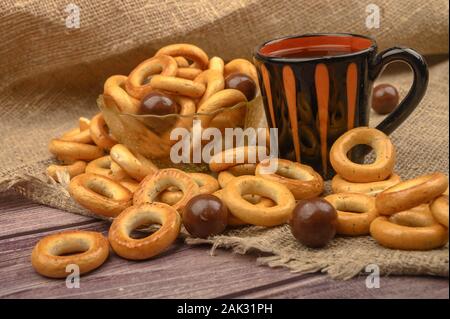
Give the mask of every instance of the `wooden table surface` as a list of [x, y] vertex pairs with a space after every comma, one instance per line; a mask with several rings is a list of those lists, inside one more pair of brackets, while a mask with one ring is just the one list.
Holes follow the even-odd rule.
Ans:
[[108, 228], [108, 223], [35, 204], [9, 192], [0, 194], [0, 298], [449, 298], [449, 283], [447, 278], [395, 276], [380, 278], [380, 288], [367, 289], [365, 283], [366, 277], [362, 275], [349, 281], [335, 281], [322, 274], [296, 274], [281, 268], [272, 268], [256, 265], [255, 255], [237, 255], [225, 250], [217, 250], [215, 257], [209, 255], [209, 246], [191, 247], [179, 241], [163, 254], [154, 259], [138, 262], [127, 261], [118, 257], [112, 253], [104, 265], [91, 273], [81, 277], [80, 288], [72, 289], [66, 288], [65, 281], [45, 278], [34, 272], [30, 262], [31, 249], [42, 236], [69, 229], [90, 230], [102, 231], [106, 235]]

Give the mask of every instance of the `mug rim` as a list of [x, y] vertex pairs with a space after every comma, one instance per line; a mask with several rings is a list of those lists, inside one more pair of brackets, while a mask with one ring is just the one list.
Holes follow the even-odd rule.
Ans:
[[[306, 62], [322, 60], [326, 60], [351, 57], [362, 55], [374, 50], [377, 50], [377, 44], [374, 38], [367, 36], [358, 34], [348, 33], [309, 33], [305, 34], [295, 35], [286, 36], [275, 38], [265, 41], [254, 48], [253, 56], [259, 59], [270, 62], [287, 63]], [[315, 57], [295, 58], [277, 57], [264, 55], [260, 53], [260, 50], [269, 43], [282, 41], [284, 40], [300, 38], [313, 37], [331, 37], [329, 36], [342, 37], [350, 37], [361, 38], [369, 40], [371, 44], [368, 48], [354, 52], [332, 56], [320, 57], [322, 56]]]

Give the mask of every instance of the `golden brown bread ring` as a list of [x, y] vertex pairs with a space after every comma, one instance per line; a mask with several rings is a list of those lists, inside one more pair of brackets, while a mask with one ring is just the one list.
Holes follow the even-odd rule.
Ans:
[[181, 56], [177, 56], [179, 57], [174, 57], [175, 61], [176, 61], [179, 68], [182, 68], [189, 67], [189, 61], [185, 58]]
[[104, 149], [109, 150], [116, 144], [117, 144], [117, 140], [110, 135], [109, 129], [106, 123], [102, 113], [98, 113], [98, 114], [94, 116], [91, 120], [90, 129], [90, 134], [92, 138], [96, 145]]
[[159, 74], [171, 77], [176, 76], [178, 70], [178, 66], [176, 61], [173, 57], [166, 55], [159, 55], [146, 60], [141, 63], [130, 73], [126, 82], [125, 83], [125, 87], [128, 94], [137, 99], [140, 100], [143, 98], [154, 89], [153, 85], [144, 82], [152, 75]]
[[88, 130], [90, 127], [90, 119], [84, 117], [80, 117], [79, 120], [79, 130], [82, 131]]
[[218, 181], [221, 188], [225, 188], [229, 181], [238, 176], [249, 175], [255, 175], [256, 166], [258, 166], [255, 164], [241, 164], [229, 168], [229, 169], [219, 172], [218, 177]]
[[107, 217], [115, 217], [132, 204], [132, 193], [126, 188], [117, 182], [104, 176], [90, 173], [85, 173], [75, 177], [70, 181], [69, 188], [69, 192], [76, 202], [82, 206], [100, 215]]
[[239, 58], [232, 60], [225, 65], [224, 68], [224, 76], [226, 77], [231, 74], [236, 73], [242, 73], [247, 75], [251, 78], [252, 78], [256, 85], [258, 85], [258, 77], [257, 73], [256, 68], [251, 62], [245, 59]]
[[85, 171], [88, 173], [96, 174], [104, 176], [114, 180], [122, 180], [128, 176], [126, 172], [121, 167], [113, 169], [114, 162], [113, 164], [110, 155], [105, 156], [101, 157], [92, 161], [87, 164]]
[[185, 96], [195, 98], [199, 98], [204, 94], [205, 90], [205, 85], [194, 81], [177, 77], [168, 76], [160, 75], [156, 75], [151, 78], [150, 83], [151, 87], [156, 90], [160, 90], [167, 93], [172, 94]]
[[197, 113], [204, 114], [208, 114], [206, 115], [197, 117], [202, 121], [202, 127], [208, 127], [214, 116], [209, 115], [223, 108], [229, 108], [241, 103], [247, 102], [247, 98], [245, 96], [241, 91], [234, 89], [225, 89], [220, 91], [219, 91], [212, 95], [200, 105], [197, 110]]
[[179, 44], [174, 44], [163, 47], [156, 52], [155, 57], [162, 55], [167, 55], [176, 57], [179, 56], [186, 58], [194, 62], [192, 66], [202, 69], [206, 69], [208, 65], [209, 59], [207, 54], [200, 48], [191, 44], [181, 43]]
[[[428, 224], [428, 219], [419, 218], [409, 219], [408, 226], [397, 224], [395, 219], [380, 216], [373, 221], [370, 226], [370, 234], [379, 244], [387, 248], [405, 250], [430, 250], [444, 246], [448, 240], [448, 229], [436, 222], [431, 225]], [[422, 224], [424, 219], [426, 224]]]
[[430, 204], [430, 207], [433, 217], [441, 224], [448, 228], [449, 224], [449, 196], [447, 195], [442, 195], [438, 197]]
[[97, 232], [87, 231], [67, 231], [65, 232], [50, 235], [43, 238], [36, 244], [32, 252], [31, 261], [34, 268], [41, 275], [52, 278], [65, 278], [71, 273], [65, 270], [68, 265], [78, 265], [80, 274], [84, 274], [97, 268], [105, 262], [109, 254], [109, 247], [108, 240], [101, 234]]
[[387, 179], [383, 181], [363, 183], [356, 183], [347, 181], [339, 175], [335, 175], [332, 180], [331, 185], [333, 193], [343, 193], [347, 192], [354, 193], [364, 193], [371, 196], [374, 196], [388, 188], [393, 186], [401, 182], [401, 177], [393, 172]]
[[137, 181], [131, 178], [125, 178], [121, 180], [120, 179], [119, 183], [126, 188], [132, 193], [134, 193], [139, 187], [140, 183]]
[[[346, 132], [337, 139], [331, 148], [330, 153], [330, 162], [336, 172], [348, 181], [361, 183], [370, 182], [383, 181], [391, 175], [395, 162], [395, 149], [388, 136], [377, 129], [365, 127], [358, 127]], [[348, 152], [355, 146], [361, 144], [370, 145], [374, 150], [376, 154], [376, 158], [374, 162], [369, 164], [358, 164], [351, 161], [347, 156]]]
[[136, 114], [139, 112], [140, 104], [140, 100], [136, 99], [129, 95], [125, 89], [125, 84], [128, 78], [122, 75], [113, 75], [106, 80], [104, 86], [103, 99], [105, 103], [109, 108], [113, 109], [117, 109], [117, 111], [124, 113]]
[[283, 159], [270, 159], [270, 161], [275, 161], [277, 169], [276, 172], [268, 171], [269, 165], [268, 167], [269, 160], [263, 161], [257, 165], [255, 175], [277, 182], [286, 186], [291, 192], [296, 200], [313, 198], [318, 196], [323, 192], [324, 186], [322, 177], [309, 166]]
[[143, 179], [138, 190], [134, 193], [133, 200], [133, 205], [138, 205], [144, 203], [151, 203], [155, 201], [161, 192], [172, 186], [176, 186], [179, 190], [183, 192], [183, 197], [176, 203], [172, 207], [181, 212], [184, 207], [191, 198], [199, 193], [199, 187], [188, 174], [178, 169], [170, 168], [157, 171], [154, 175], [150, 175]]
[[[241, 220], [247, 223], [260, 226], [273, 226], [282, 224], [288, 221], [295, 206], [295, 200], [291, 192], [284, 185], [256, 176], [240, 176], [230, 181], [224, 189], [223, 200], [230, 212]], [[277, 204], [271, 207], [262, 207], [253, 205], [241, 197], [246, 194], [254, 194], [269, 198]]]
[[[122, 212], [113, 222], [110, 228], [108, 237], [112, 248], [121, 257], [132, 260], [142, 260], [151, 258], [159, 254], [169, 247], [176, 239], [180, 231], [181, 223], [181, 218], [177, 211], [172, 207], [163, 203], [152, 203], [150, 204], [143, 204], [130, 207]], [[144, 225], [153, 224], [156, 223], [162, 225], [157, 231], [147, 237], [139, 239], [135, 239], [130, 236], [131, 232], [138, 227]]]
[[215, 56], [209, 60], [209, 62], [208, 69], [211, 70], [217, 71], [223, 75], [224, 71], [224, 62], [222, 58]]
[[336, 230], [338, 234], [353, 236], [365, 235], [370, 233], [370, 225], [372, 222], [378, 215], [375, 204], [375, 198], [368, 195], [357, 193], [342, 193], [338, 194], [332, 194], [325, 197], [324, 199], [330, 203], [337, 210], [338, 218], [337, 228]]
[[82, 161], [75, 161], [74, 163], [67, 165], [61, 165], [51, 164], [47, 169], [47, 174], [56, 181], [60, 182], [59, 179], [57, 172], [59, 171], [63, 172], [66, 171], [69, 175], [70, 179], [85, 172], [86, 164], [86, 162]]
[[425, 175], [399, 183], [383, 191], [376, 196], [376, 206], [380, 215], [391, 215], [397, 212], [403, 211], [431, 201], [443, 193], [448, 186], [448, 181], [446, 176], [441, 173], [435, 173], [431, 174]]
[[140, 181], [146, 177], [146, 176], [154, 174], [158, 169], [152, 162], [152, 161], [139, 154], [133, 154], [125, 145], [119, 144], [115, 144], [111, 149], [110, 153], [111, 159], [123, 169], [129, 175], [136, 180]]
[[203, 72], [201, 69], [185, 67], [181, 68], [178, 68], [177, 72], [176, 77], [191, 80], [193, 80], [199, 75]]
[[49, 144], [49, 151], [60, 159], [70, 159], [74, 161], [77, 160], [93, 160], [100, 157], [104, 155], [104, 153], [102, 149], [95, 145], [80, 143], [76, 142], [64, 141], [57, 139], [52, 139]]
[[204, 84], [206, 88], [199, 102], [197, 103], [199, 107], [214, 94], [224, 89], [225, 85], [225, 81], [222, 73], [218, 71], [214, 70], [208, 69], [199, 74], [194, 80], [194, 82]]
[[[202, 173], [188, 173], [193, 179], [199, 187], [199, 194], [211, 194], [219, 189], [219, 184], [217, 180], [212, 176], [208, 174]], [[165, 203], [169, 205], [173, 205], [177, 202], [183, 197], [183, 193], [177, 189], [173, 190], [168, 189], [161, 193], [159, 197], [161, 202]]]
[[250, 159], [251, 161], [255, 160], [256, 163], [265, 158], [260, 158], [263, 153], [266, 157], [266, 147], [260, 146], [243, 146], [241, 147], [227, 149], [219, 153], [214, 155], [210, 160], [209, 165], [210, 170], [214, 172], [219, 172], [228, 169], [237, 165], [241, 163], [249, 163]]
[[89, 130], [82, 130], [79, 128], [75, 128], [63, 134], [60, 138], [60, 140], [67, 141], [89, 144], [93, 143], [93, 141], [91, 136]]

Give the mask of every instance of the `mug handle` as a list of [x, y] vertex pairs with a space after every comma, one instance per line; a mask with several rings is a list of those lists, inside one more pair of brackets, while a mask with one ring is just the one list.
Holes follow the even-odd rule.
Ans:
[[409, 65], [413, 72], [414, 76], [413, 82], [409, 91], [405, 98], [402, 100], [392, 113], [387, 116], [376, 128], [388, 135], [394, 131], [412, 112], [418, 105], [422, 99], [426, 91], [428, 84], [429, 75], [427, 63], [421, 55], [415, 51], [409, 48], [393, 47], [377, 54], [372, 65], [370, 72], [371, 81], [374, 81], [389, 63], [401, 61]]

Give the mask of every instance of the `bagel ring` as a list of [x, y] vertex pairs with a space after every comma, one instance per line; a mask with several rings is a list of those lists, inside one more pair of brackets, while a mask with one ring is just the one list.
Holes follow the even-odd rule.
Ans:
[[90, 173], [100, 175], [102, 175], [114, 180], [120, 180], [127, 177], [127, 173], [120, 166], [113, 171], [113, 167], [114, 163], [109, 155], [107, 155], [94, 160], [88, 163], [85, 169], [86, 173]]
[[124, 178], [119, 181], [120, 184], [126, 188], [132, 193], [134, 193], [139, 187], [139, 182], [131, 178]]
[[133, 199], [133, 204], [136, 205], [144, 203], [151, 203], [155, 201], [160, 193], [171, 186], [176, 186], [179, 190], [183, 192], [183, 197], [171, 207], [176, 208], [174, 209], [181, 211], [191, 198], [199, 193], [199, 187], [188, 174], [178, 169], [170, 168], [157, 171], [154, 175], [150, 175], [143, 179], [139, 187], [134, 194]]
[[179, 68], [182, 68], [189, 67], [189, 61], [185, 58], [181, 56], [176, 56], [178, 57], [174, 57], [175, 61], [176, 61]]
[[215, 56], [214, 55], [209, 61], [208, 69], [211, 70], [218, 71], [223, 77], [224, 69], [224, 62], [222, 58]]
[[201, 83], [186, 79], [177, 77], [161, 75], [156, 75], [151, 78], [150, 82], [150, 86], [154, 89], [163, 91], [170, 94], [181, 95], [194, 98], [199, 98], [204, 94], [205, 90], [205, 85]]
[[60, 165], [52, 164], [48, 166], [47, 170], [47, 174], [56, 181], [57, 181], [61, 182], [58, 176], [58, 172], [62, 172], [66, 171], [69, 175], [70, 179], [85, 172], [86, 166], [86, 162], [82, 161], [77, 161], [73, 163], [68, 165]]
[[90, 119], [84, 117], [80, 117], [79, 120], [79, 127], [80, 131], [84, 131], [89, 129], [90, 125]]
[[389, 178], [383, 181], [363, 183], [356, 183], [347, 181], [339, 175], [335, 175], [332, 180], [331, 185], [333, 193], [343, 193], [347, 192], [354, 193], [364, 193], [371, 196], [374, 196], [388, 188], [393, 186], [401, 182], [400, 176], [394, 173], [389, 176]]
[[220, 171], [218, 175], [218, 181], [221, 188], [225, 188], [229, 181], [238, 176], [249, 175], [255, 175], [256, 165], [257, 164], [240, 164], [223, 171]]
[[210, 122], [212, 121], [214, 117], [211, 113], [213, 113], [223, 108], [229, 108], [241, 103], [247, 102], [247, 98], [245, 96], [241, 91], [234, 89], [223, 89], [213, 94], [200, 105], [197, 110], [197, 113], [204, 114], [206, 115], [200, 116], [198, 117], [202, 122], [202, 127], [208, 127]]
[[353, 236], [365, 235], [370, 233], [370, 225], [372, 222], [378, 215], [375, 204], [375, 198], [365, 194], [353, 193], [341, 193], [339, 194], [332, 194], [325, 197], [324, 199], [334, 206], [337, 212], [338, 217], [337, 222], [337, 228], [336, 230], [338, 234]]
[[82, 130], [79, 128], [75, 128], [63, 134], [60, 138], [60, 140], [67, 141], [89, 144], [93, 143], [93, 141], [91, 136], [89, 130]]
[[395, 220], [394, 215], [389, 218], [382, 216], [376, 218], [370, 225], [370, 234], [379, 244], [387, 248], [405, 250], [430, 250], [444, 246], [448, 240], [448, 229], [436, 222], [430, 225], [428, 218], [409, 218], [407, 225], [397, 224], [401, 219]]
[[177, 72], [176, 77], [191, 80], [193, 80], [203, 72], [203, 70], [195, 68], [184, 67], [182, 68], [178, 68]]
[[[241, 220], [247, 223], [260, 226], [273, 226], [282, 224], [289, 220], [295, 205], [295, 200], [291, 192], [284, 185], [256, 176], [240, 176], [230, 181], [224, 189], [223, 200], [230, 212]], [[277, 204], [271, 207], [258, 207], [250, 203], [241, 197], [246, 194], [254, 194], [269, 198]]]
[[[181, 220], [180, 216], [176, 210], [170, 206], [163, 203], [153, 203], [149, 204], [144, 204], [130, 207], [123, 211], [113, 222], [110, 228], [108, 237], [112, 248], [121, 257], [131, 260], [142, 260], [151, 258], [159, 254], [169, 247], [176, 239], [180, 231], [181, 224]], [[135, 239], [130, 236], [131, 232], [138, 227], [144, 225], [152, 224], [157, 223], [162, 226], [155, 232], [147, 237], [139, 239]]]
[[126, 208], [132, 204], [132, 193], [126, 188], [117, 182], [104, 176], [90, 173], [86, 173], [74, 177], [70, 182], [68, 190], [73, 199], [82, 206], [100, 215], [107, 217], [115, 217], [121, 213]]
[[[202, 173], [188, 173], [199, 187], [199, 194], [211, 194], [219, 189], [219, 184], [217, 180], [212, 176], [208, 174]], [[183, 197], [183, 193], [178, 190], [170, 190], [168, 189], [160, 194], [160, 201], [169, 205], [173, 205], [177, 202]]]
[[141, 102], [128, 94], [125, 88], [125, 84], [128, 78], [122, 75], [113, 75], [106, 80], [104, 86], [103, 98], [106, 105], [114, 109], [111, 104], [117, 107], [118, 111], [123, 113], [138, 114]]
[[[256, 167], [255, 175], [260, 176], [266, 179], [274, 181], [284, 185], [290, 190], [296, 200], [313, 198], [318, 196], [324, 191], [324, 185], [322, 177], [309, 166], [283, 159], [271, 159], [260, 162]], [[267, 171], [269, 161], [275, 161], [277, 169], [276, 172]]]
[[49, 151], [56, 156], [61, 159], [81, 160], [93, 160], [100, 157], [104, 155], [104, 153], [102, 149], [95, 145], [80, 143], [76, 142], [64, 141], [57, 139], [52, 139], [49, 144]]
[[173, 57], [166, 55], [161, 55], [153, 57], [142, 62], [130, 73], [126, 82], [125, 83], [125, 88], [129, 95], [139, 100], [143, 98], [155, 88], [150, 83], [145, 83], [148, 77], [159, 73], [164, 76], [168, 76], [172, 77], [177, 75], [178, 65], [176, 61]]
[[222, 73], [218, 71], [214, 70], [208, 69], [199, 74], [194, 80], [194, 82], [204, 84], [206, 88], [201, 98], [198, 103], [199, 107], [214, 94], [224, 89], [225, 85], [225, 81]]
[[[257, 207], [271, 207], [275, 205], [275, 204], [271, 199], [264, 197], [263, 197], [256, 195], [248, 194], [243, 196], [244, 199]], [[231, 212], [228, 216], [227, 225], [230, 226], [238, 226], [247, 225], [249, 224], [236, 217]], [[217, 197], [223, 201], [223, 193], [224, 191], [225, 190], [221, 189], [211, 194]]]
[[[388, 136], [376, 129], [365, 127], [359, 127], [348, 131], [339, 137], [332, 146], [330, 152], [330, 162], [335, 171], [345, 179], [349, 181], [361, 183], [368, 182], [383, 181], [391, 175], [395, 162], [395, 149]], [[370, 164], [358, 164], [353, 162], [347, 157], [347, 153], [355, 146], [360, 144], [365, 144], [371, 146], [374, 150], [376, 154], [376, 160]]]
[[[109, 247], [108, 240], [101, 234], [97, 232], [87, 231], [67, 231], [43, 237], [32, 250], [31, 261], [34, 268], [41, 275], [52, 278], [65, 278], [71, 273], [65, 269], [69, 265], [77, 265], [79, 268], [79, 273], [84, 274], [97, 268], [105, 262], [109, 254]], [[74, 255], [63, 256], [70, 253]]]
[[232, 60], [225, 65], [224, 68], [224, 76], [226, 77], [231, 74], [234, 73], [242, 73], [248, 75], [255, 83], [257, 87], [259, 82], [258, 77], [257, 73], [256, 68], [251, 62], [245, 59], [239, 58]]
[[266, 153], [267, 149], [263, 146], [242, 146], [240, 147], [227, 149], [219, 153], [214, 155], [210, 160], [209, 165], [210, 170], [214, 172], [219, 172], [228, 169], [241, 163], [252, 163], [249, 161], [255, 161], [256, 163], [264, 159], [267, 157]]
[[431, 211], [434, 218], [441, 224], [448, 228], [449, 224], [449, 199], [448, 195], [441, 195], [432, 202], [430, 206]]
[[91, 121], [90, 128], [90, 134], [96, 145], [104, 149], [109, 150], [116, 144], [117, 144], [117, 140], [110, 135], [109, 129], [106, 123], [102, 113], [99, 113], [93, 117]]
[[161, 55], [165, 55], [177, 57], [180, 56], [188, 59], [194, 62], [193, 65], [203, 70], [207, 68], [209, 60], [208, 55], [200, 48], [194, 45], [190, 44], [180, 43], [182, 44], [174, 44], [163, 47], [156, 52], [155, 57], [157, 57]]
[[448, 186], [448, 181], [446, 176], [441, 173], [434, 173], [432, 174], [425, 175], [399, 183], [385, 190], [377, 195], [376, 200], [376, 206], [380, 215], [391, 215], [397, 212], [403, 211], [431, 201], [443, 193]]
[[152, 161], [143, 156], [139, 154], [134, 155], [125, 145], [119, 144], [115, 144], [111, 149], [110, 153], [111, 159], [123, 169], [128, 175], [137, 180], [140, 181], [146, 177], [146, 176], [154, 174], [158, 169], [152, 162]]

